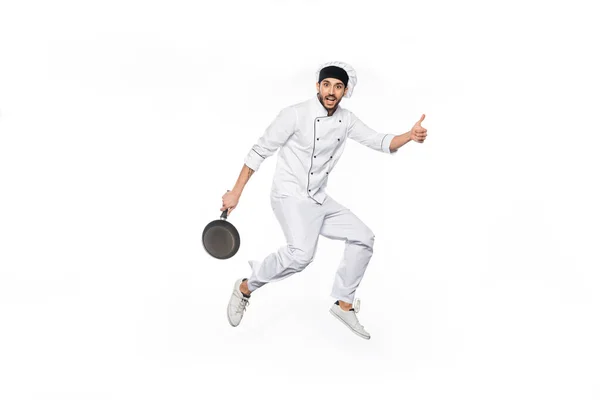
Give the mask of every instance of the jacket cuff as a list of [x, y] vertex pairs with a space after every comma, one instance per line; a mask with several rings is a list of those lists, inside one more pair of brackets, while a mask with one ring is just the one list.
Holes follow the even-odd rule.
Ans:
[[260, 155], [252, 148], [245, 157], [244, 162], [249, 168], [256, 172], [259, 168], [264, 159], [265, 158]]
[[386, 153], [392, 154], [392, 155], [397, 153], [397, 151], [395, 152], [391, 152], [390, 147], [391, 141], [394, 139], [395, 135], [391, 134], [386, 134], [382, 141], [382, 151]]

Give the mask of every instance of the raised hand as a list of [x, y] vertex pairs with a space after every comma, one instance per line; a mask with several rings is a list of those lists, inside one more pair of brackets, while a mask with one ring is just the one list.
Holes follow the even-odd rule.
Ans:
[[420, 120], [414, 125], [410, 132], [410, 139], [414, 141], [419, 143], [423, 143], [426, 138], [427, 134], [427, 129], [423, 128], [421, 124], [425, 117], [425, 114], [422, 114], [422, 116]]

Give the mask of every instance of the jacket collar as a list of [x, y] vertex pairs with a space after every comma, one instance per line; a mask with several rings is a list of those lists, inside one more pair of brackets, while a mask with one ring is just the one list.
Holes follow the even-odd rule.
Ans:
[[[313, 104], [316, 111], [316, 116], [319, 117], [328, 117], [328, 111], [321, 103], [318, 98], [318, 95], [315, 95], [313, 99]], [[338, 105], [331, 117], [336, 116], [339, 114], [341, 107], [338, 102]]]

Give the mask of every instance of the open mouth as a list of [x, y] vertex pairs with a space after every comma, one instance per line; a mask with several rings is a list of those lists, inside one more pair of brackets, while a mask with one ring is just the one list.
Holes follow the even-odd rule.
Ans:
[[336, 99], [332, 97], [326, 97], [326, 100], [330, 102], [334, 102]]

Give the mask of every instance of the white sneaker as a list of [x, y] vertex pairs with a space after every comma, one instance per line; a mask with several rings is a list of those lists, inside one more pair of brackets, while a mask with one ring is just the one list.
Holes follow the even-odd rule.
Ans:
[[243, 316], [244, 312], [249, 304], [249, 297], [245, 297], [239, 288], [241, 284], [245, 279], [239, 279], [235, 282], [233, 291], [229, 302], [227, 311], [228, 319], [230, 324], [235, 327], [239, 325]]
[[330, 309], [330, 313], [343, 323], [349, 328], [356, 334], [361, 337], [365, 339], [370, 339], [370, 335], [359, 322], [357, 318], [356, 314], [359, 310], [360, 300], [356, 298], [356, 305], [348, 311], [345, 311], [341, 309], [338, 302], [334, 303]]

